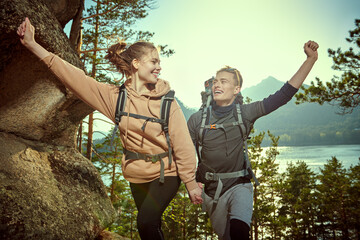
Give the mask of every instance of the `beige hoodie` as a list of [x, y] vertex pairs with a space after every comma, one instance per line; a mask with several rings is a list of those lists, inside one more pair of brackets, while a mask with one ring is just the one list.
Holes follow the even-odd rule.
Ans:
[[[108, 84], [100, 83], [89, 77], [81, 70], [75, 67], [53, 54], [41, 59], [65, 86], [86, 103], [106, 116], [115, 123], [115, 110], [120, 87]], [[195, 179], [196, 156], [194, 147], [188, 131], [187, 124], [180, 107], [176, 101], [171, 104], [169, 123], [169, 132], [172, 148], [173, 146], [173, 164], [169, 166], [167, 157], [163, 159], [165, 166], [164, 176], [179, 176], [186, 186], [188, 191], [194, 190], [197, 186]], [[145, 120], [123, 116], [119, 125], [123, 146], [130, 151], [149, 154], [158, 154], [168, 151], [165, 135], [159, 123], [147, 122], [144, 132], [141, 129]], [[146, 116], [158, 118], [160, 117], [161, 96], [165, 95], [170, 89], [168, 82], [159, 79], [155, 86], [155, 89], [148, 93], [139, 94], [131, 86], [130, 81], [126, 81], [125, 85], [128, 93], [128, 97], [126, 101], [125, 112], [129, 112]], [[122, 164], [122, 169], [124, 177], [129, 181], [135, 183], [143, 183], [152, 181], [160, 177], [160, 161], [154, 163], [141, 160], [126, 160], [123, 155]]]

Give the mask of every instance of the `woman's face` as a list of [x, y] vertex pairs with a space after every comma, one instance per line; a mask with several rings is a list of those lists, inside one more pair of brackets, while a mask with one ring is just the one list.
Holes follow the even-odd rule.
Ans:
[[156, 83], [161, 71], [159, 55], [157, 50], [156, 49], [152, 49], [148, 51], [148, 53], [143, 55], [140, 60], [136, 64], [138, 72], [139, 80], [146, 82], [144, 83], [148, 83], [155, 84]]

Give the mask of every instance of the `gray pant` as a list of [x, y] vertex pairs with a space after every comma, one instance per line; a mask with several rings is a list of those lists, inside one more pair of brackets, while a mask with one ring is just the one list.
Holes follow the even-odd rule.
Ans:
[[252, 183], [243, 183], [235, 186], [226, 191], [219, 199], [217, 204], [214, 209], [213, 203], [213, 199], [205, 194], [204, 202], [207, 213], [208, 212], [214, 231], [219, 237], [219, 239], [224, 240], [230, 240], [230, 219], [237, 219], [242, 221], [246, 223], [250, 226], [252, 216], [253, 208], [253, 187]]

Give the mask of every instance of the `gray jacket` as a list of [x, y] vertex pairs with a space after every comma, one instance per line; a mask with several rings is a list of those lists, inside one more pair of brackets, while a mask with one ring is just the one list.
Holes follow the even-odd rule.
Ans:
[[[245, 164], [243, 147], [244, 147], [243, 137], [238, 126], [232, 126], [225, 129], [205, 130], [201, 152], [202, 159], [199, 161], [197, 177], [203, 175], [207, 172], [225, 173], [239, 171], [243, 169]], [[249, 134], [254, 123], [257, 119], [275, 110], [289, 101], [296, 92], [298, 90], [287, 83], [274, 94], [262, 100], [248, 104], [241, 105], [242, 118], [247, 130], [247, 135]], [[195, 145], [202, 136], [199, 136], [199, 130], [201, 125], [202, 115], [202, 111], [198, 111], [191, 116], [188, 121], [188, 126], [191, 137]], [[232, 110], [220, 118], [212, 108], [210, 115], [209, 124], [219, 124], [235, 122], [236, 120], [235, 115]], [[250, 181], [248, 178], [240, 177], [238, 178], [224, 179], [222, 181], [224, 185], [221, 194], [233, 186], [237, 184]], [[201, 177], [196, 180], [205, 183], [205, 191], [208, 196], [213, 197], [217, 186], [217, 181], [205, 181]]]

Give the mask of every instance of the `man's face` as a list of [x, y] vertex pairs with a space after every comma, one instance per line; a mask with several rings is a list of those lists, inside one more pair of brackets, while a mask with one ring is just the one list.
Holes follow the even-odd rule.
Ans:
[[237, 95], [240, 91], [240, 87], [235, 84], [234, 74], [233, 73], [222, 71], [224, 72], [219, 72], [216, 76], [215, 80], [213, 82], [212, 91], [214, 98], [215, 101], [218, 106], [227, 106], [231, 104], [235, 99]]

